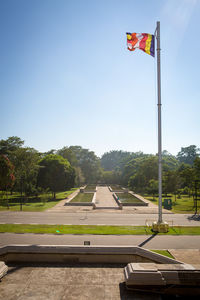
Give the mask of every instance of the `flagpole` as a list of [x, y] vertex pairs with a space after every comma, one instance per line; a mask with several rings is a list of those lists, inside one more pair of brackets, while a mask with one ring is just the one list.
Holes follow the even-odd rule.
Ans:
[[158, 215], [158, 224], [159, 224], [163, 223], [162, 216], [162, 136], [161, 117], [161, 81], [160, 62], [160, 23], [158, 20], [157, 25], [156, 31], [157, 45], [157, 86], [158, 102], [157, 107], [158, 105], [158, 174], [159, 184], [158, 188], [159, 196]]

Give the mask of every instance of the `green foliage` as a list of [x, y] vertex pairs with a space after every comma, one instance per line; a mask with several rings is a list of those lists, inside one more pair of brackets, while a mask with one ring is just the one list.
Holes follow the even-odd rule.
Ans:
[[124, 151], [120, 151], [117, 150], [104, 153], [101, 159], [101, 167], [106, 171], [113, 171], [117, 169], [121, 169], [121, 165], [123, 165], [125, 160], [128, 161], [132, 158], [132, 153]]
[[198, 148], [194, 145], [191, 145], [187, 147], [182, 147], [180, 152], [178, 152], [177, 157], [180, 162], [183, 163], [191, 165], [194, 163], [195, 158], [199, 156], [200, 154], [200, 149]]
[[150, 180], [149, 181], [147, 189], [147, 193], [153, 195], [153, 200], [155, 196], [158, 192], [158, 180], [152, 179]]
[[[45, 189], [38, 189], [38, 193], [37, 196], [29, 196], [25, 197], [26, 201], [23, 204], [23, 211], [43, 211], [48, 209], [56, 205], [58, 200], [60, 200], [64, 199], [76, 190], [77, 189], [73, 189], [63, 192], [57, 193], [57, 200], [55, 201], [52, 197], [52, 193], [47, 190], [49, 189], [43, 190]], [[13, 192], [12, 194], [7, 195], [8, 200], [9, 202], [9, 206], [10, 210], [15, 211], [20, 211], [21, 194], [17, 192]], [[0, 211], [5, 210], [7, 209], [6, 196], [4, 192], [0, 191]]]
[[40, 166], [38, 176], [38, 186], [42, 187], [43, 188], [49, 188], [53, 193], [55, 199], [55, 193], [61, 191], [63, 191], [72, 187], [73, 187], [74, 183], [75, 174], [74, 169], [73, 169], [68, 161], [59, 155], [50, 154], [46, 156], [41, 160], [40, 159], [39, 166]]
[[183, 163], [179, 166], [178, 171], [178, 175], [180, 178], [181, 182], [181, 186], [182, 188], [187, 187], [192, 190], [193, 186], [193, 181], [194, 183], [195, 177], [194, 168], [187, 164]]
[[100, 164], [100, 162], [98, 158], [93, 151], [90, 151], [79, 146], [70, 146], [69, 149], [70, 150], [73, 152], [76, 158], [77, 162], [77, 166], [80, 167], [82, 174], [83, 175], [85, 179], [85, 183], [97, 183], [101, 175]]
[[138, 158], [136, 162], [136, 167], [135, 165], [137, 171], [136, 172], [133, 176], [130, 177], [129, 184], [130, 189], [137, 192], [145, 192], [148, 188], [149, 182], [151, 179], [155, 179], [156, 180], [158, 176], [158, 160], [156, 156], [149, 156], [151, 157], [146, 157], [138, 160]]
[[194, 161], [194, 175], [196, 180], [200, 180], [200, 157], [196, 157]]
[[[158, 177], [158, 159], [157, 155], [145, 154], [141, 152], [129, 152], [118, 150], [104, 153], [100, 161], [93, 151], [77, 146], [64, 147], [57, 151], [53, 149], [45, 153], [39, 153], [33, 148], [24, 147], [24, 142], [19, 137], [13, 136], [4, 140], [0, 140], [0, 153], [6, 156], [13, 167], [11, 174], [13, 174], [13, 181], [9, 183], [9, 188], [13, 191], [19, 191], [24, 193], [26, 197], [39, 194], [38, 193], [37, 179], [41, 179], [38, 182], [45, 189], [49, 187], [52, 183], [47, 184], [46, 177], [52, 176], [51, 172], [42, 179], [40, 177], [43, 171], [41, 167], [46, 168], [46, 166], [40, 166], [39, 161], [49, 156], [59, 154], [71, 164], [65, 167], [64, 177], [60, 174], [63, 179], [66, 175], [67, 188], [75, 185], [80, 186], [86, 183], [93, 183], [120, 184], [123, 186], [128, 186], [133, 190], [140, 193], [147, 193], [153, 196], [157, 194], [156, 189]], [[182, 193], [184, 188], [184, 194], [188, 193], [189, 197], [194, 194], [194, 182], [200, 180], [200, 149], [193, 145], [186, 147], [182, 147], [176, 158], [165, 150], [162, 152], [163, 188], [163, 192], [166, 194], [172, 193], [176, 195]], [[1, 188], [5, 187], [5, 181], [11, 177], [7, 172], [8, 176], [2, 174], [2, 162], [0, 162], [0, 180]], [[62, 180], [54, 180], [55, 185], [54, 190], [60, 190], [61, 186], [64, 187]], [[52, 187], [51, 191], [55, 194]]]
[[172, 193], [177, 194], [177, 192], [180, 187], [180, 177], [178, 175], [177, 171], [167, 170], [169, 171], [164, 172], [163, 177], [163, 191], [167, 196], [167, 193]]
[[0, 189], [2, 190], [6, 190], [6, 191], [13, 186], [15, 180], [14, 171], [14, 167], [10, 161], [6, 156], [7, 155], [0, 155]]
[[19, 137], [13, 136], [11, 137], [10, 137], [6, 140], [0, 140], [0, 154], [3, 154], [8, 156], [14, 151], [23, 146], [24, 142], [25, 141], [22, 141]]
[[100, 181], [105, 184], [110, 184], [108, 185], [118, 183], [121, 181], [121, 173], [118, 171], [106, 171], [102, 170]]
[[37, 180], [37, 176], [39, 168], [39, 165], [38, 165], [40, 157], [38, 152], [35, 149], [31, 148], [19, 148], [17, 149], [11, 153], [11, 157], [14, 165], [15, 165], [15, 171], [16, 181], [14, 189], [17, 191], [22, 191], [24, 192], [26, 196], [31, 195], [33, 195], [37, 193], [37, 186], [36, 188]]
[[71, 165], [71, 166], [76, 167], [78, 164], [78, 160], [77, 160], [75, 152], [71, 149], [67, 147], [63, 147], [63, 148], [57, 151], [57, 154], [68, 160]]

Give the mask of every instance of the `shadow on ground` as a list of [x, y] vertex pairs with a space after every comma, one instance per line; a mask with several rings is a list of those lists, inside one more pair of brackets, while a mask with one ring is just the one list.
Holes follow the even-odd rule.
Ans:
[[195, 214], [191, 216], [188, 216], [187, 218], [188, 220], [195, 221], [200, 221], [200, 215], [199, 214]]

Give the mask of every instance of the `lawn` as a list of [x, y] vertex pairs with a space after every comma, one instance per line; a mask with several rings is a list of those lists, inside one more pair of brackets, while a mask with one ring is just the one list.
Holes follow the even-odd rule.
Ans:
[[[95, 225], [44, 225], [16, 224], [0, 224], [0, 232], [21, 233], [30, 233], [53, 234], [83, 234], [106, 235], [153, 235], [151, 229], [145, 226], [117, 226]], [[200, 227], [171, 227], [168, 233], [158, 233], [158, 235], [200, 235]]]
[[82, 203], [91, 202], [93, 198], [93, 195], [95, 194], [91, 193], [85, 193], [87, 194], [83, 193], [79, 193], [79, 194], [69, 202], [74, 203]]
[[143, 201], [141, 201], [137, 198], [131, 194], [127, 193], [116, 193], [117, 196], [122, 203], [140, 203]]
[[[33, 196], [29, 197], [24, 197], [23, 195], [22, 204], [22, 210], [25, 211], [43, 211], [52, 207], [56, 205], [60, 200], [64, 199], [76, 190], [78, 188], [72, 188], [71, 190], [63, 192], [57, 193], [56, 194], [56, 199], [53, 199], [51, 193], [42, 194], [37, 197]], [[13, 192], [13, 194], [12, 195], [8, 195], [9, 206], [9, 210], [14, 211], [19, 211], [20, 209], [21, 197], [20, 193]], [[0, 192], [0, 211], [4, 210], [8, 210], [7, 203], [5, 195], [4, 196], [2, 192]]]
[[96, 185], [87, 185], [85, 189], [84, 190], [85, 192], [90, 191], [95, 191], [96, 189]]
[[124, 191], [120, 185], [112, 185], [110, 186], [112, 190], [113, 191]]
[[[190, 197], [187, 195], [181, 195], [181, 197], [179, 200], [177, 196], [175, 201], [175, 195], [168, 195], [167, 197], [164, 195], [162, 196], [163, 202], [166, 197], [166, 199], [168, 198], [172, 199], [172, 209], [171, 211], [175, 213], [193, 213], [195, 212], [194, 205], [193, 197], [192, 196]], [[145, 198], [151, 201], [156, 204], [158, 204], [158, 197], [153, 197], [155, 198], [154, 200], [152, 196], [148, 196], [144, 195], [144, 199]], [[199, 200], [198, 209], [198, 213], [200, 210], [200, 202]]]
[[150, 251], [163, 255], [168, 257], [174, 259], [174, 258], [168, 250], [150, 250]]

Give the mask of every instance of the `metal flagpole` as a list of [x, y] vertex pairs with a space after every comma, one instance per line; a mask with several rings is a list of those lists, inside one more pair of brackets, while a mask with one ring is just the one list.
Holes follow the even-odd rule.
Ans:
[[162, 140], [161, 121], [161, 81], [160, 62], [160, 23], [158, 20], [157, 24], [157, 28], [156, 32], [157, 32], [156, 36], [157, 40], [157, 82], [158, 102], [158, 148], [158, 173], [159, 185], [158, 189], [159, 193], [159, 197], [158, 216], [158, 224], [160, 224], [163, 222], [162, 219]]

